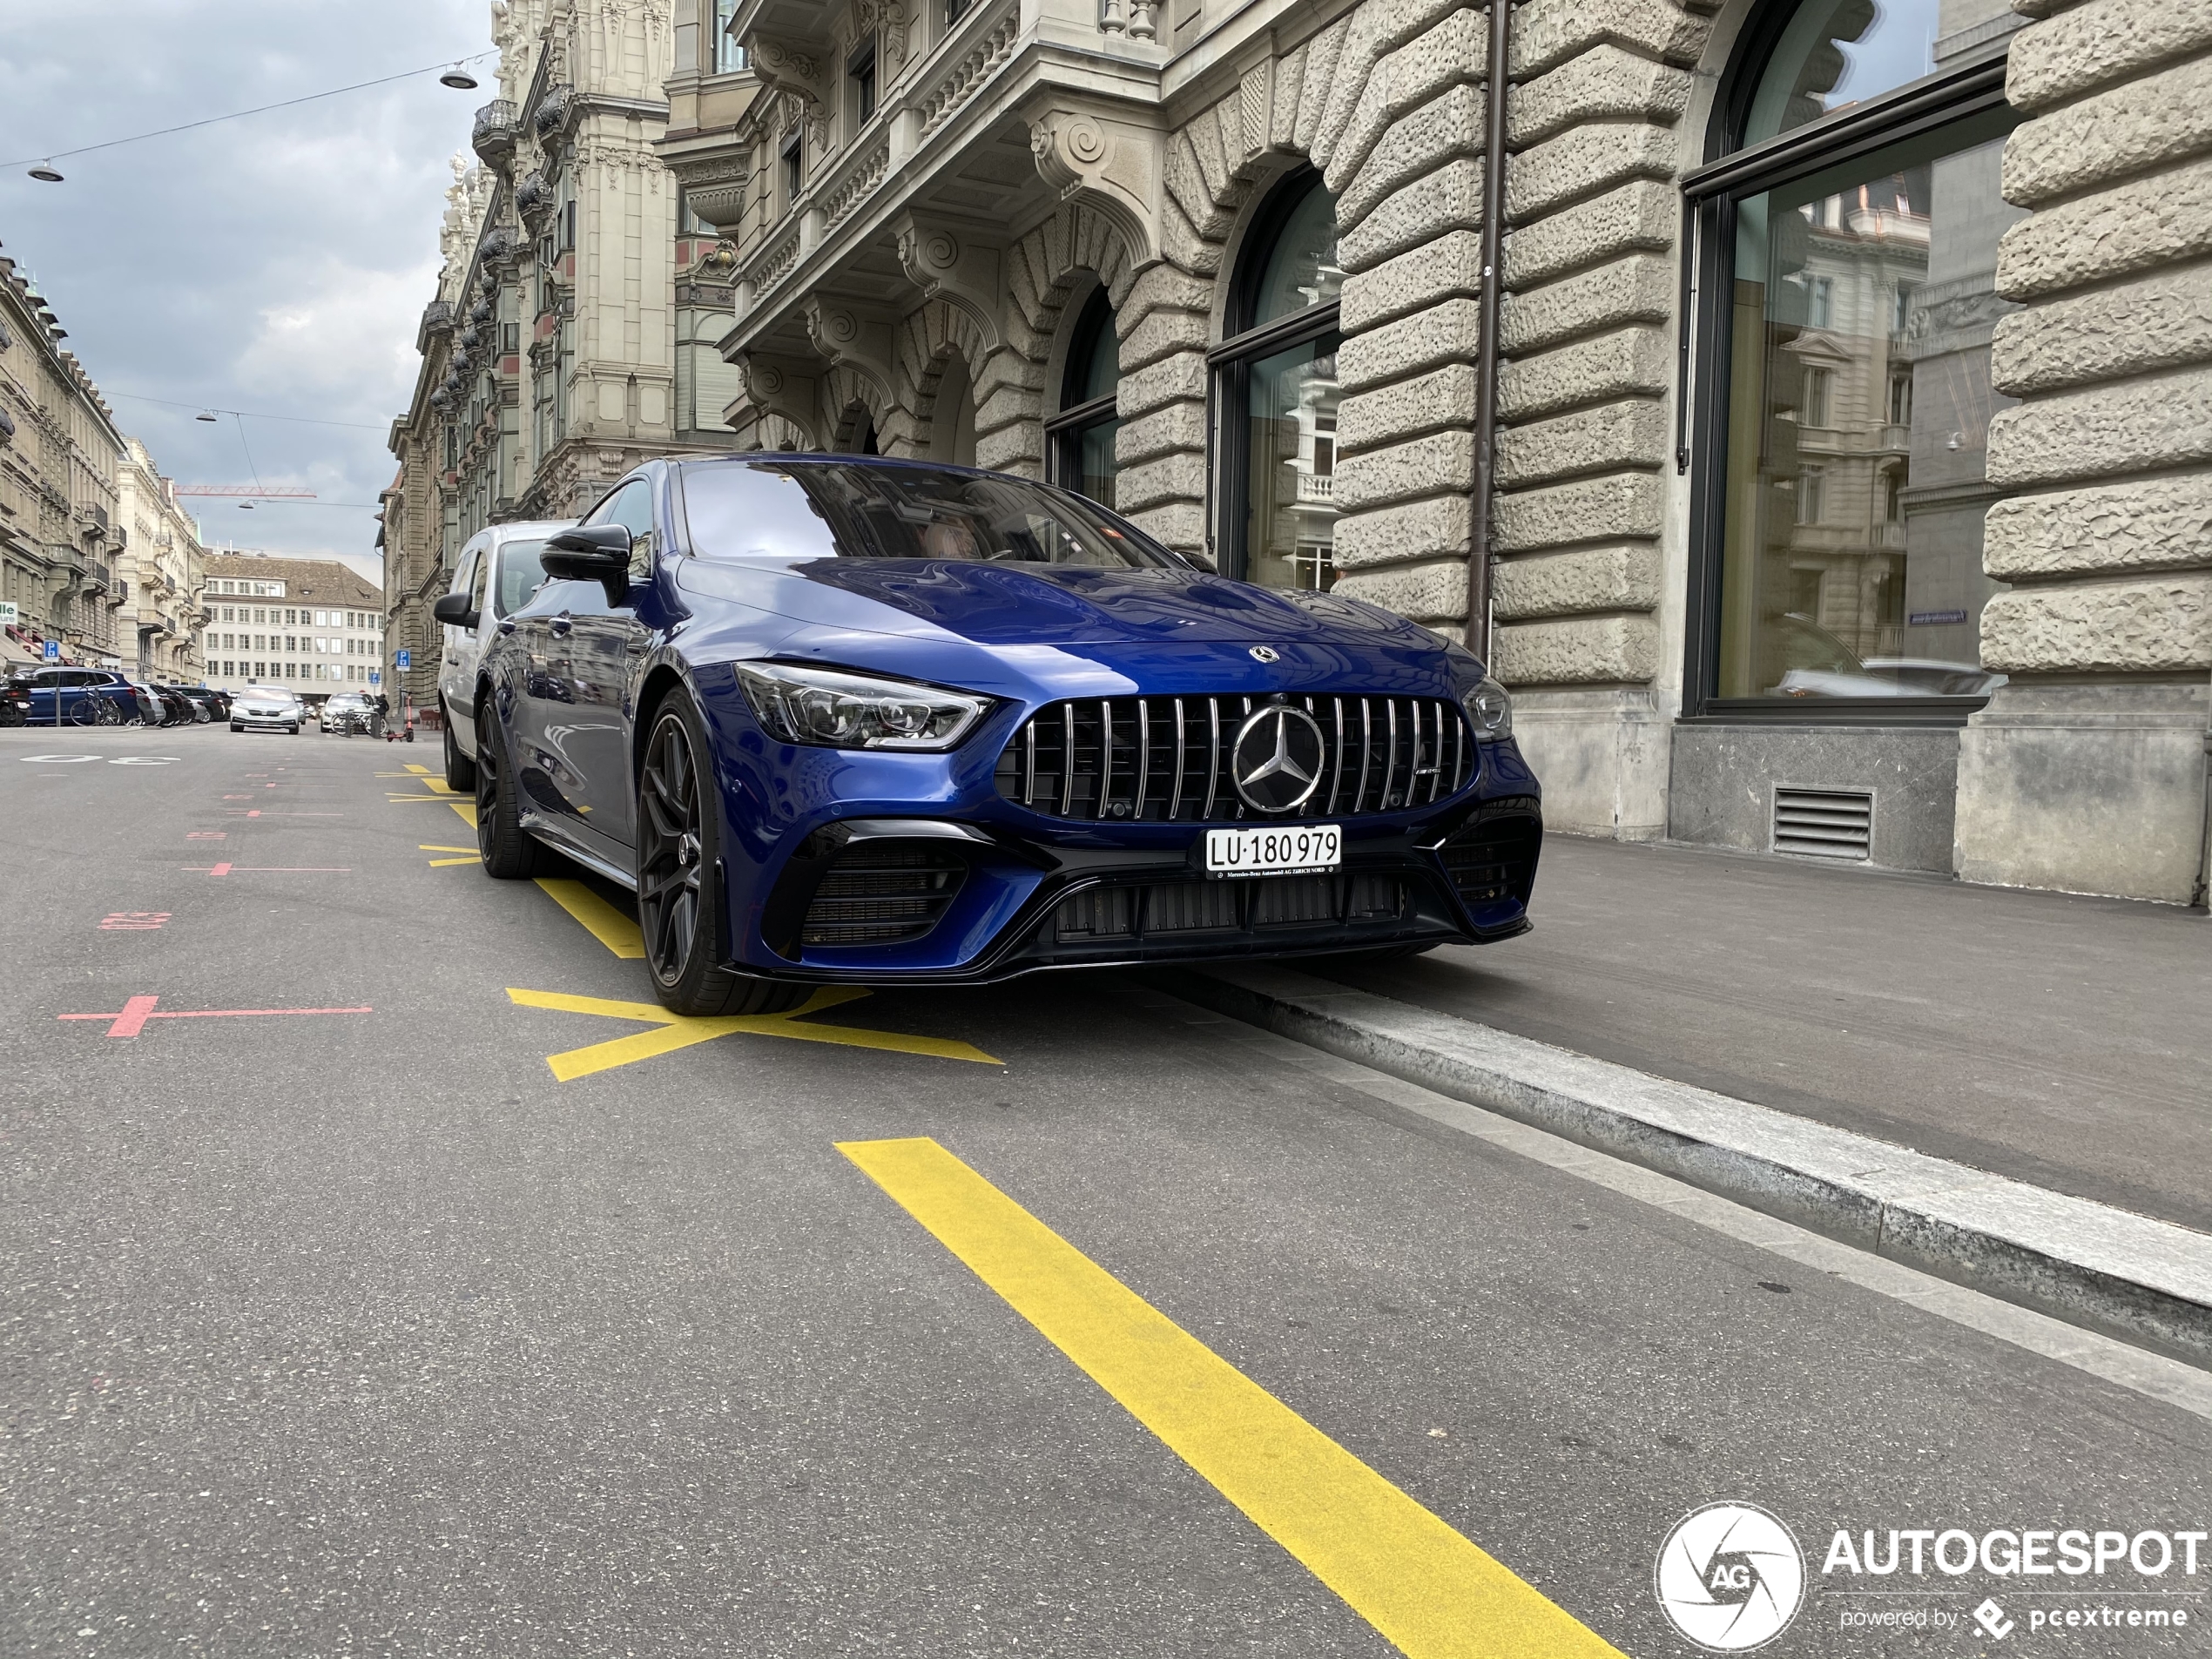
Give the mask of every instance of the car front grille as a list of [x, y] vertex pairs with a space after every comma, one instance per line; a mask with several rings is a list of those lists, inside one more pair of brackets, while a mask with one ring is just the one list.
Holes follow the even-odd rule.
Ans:
[[1294, 821], [1399, 810], [1449, 798], [1469, 784], [1475, 770], [1475, 750], [1458, 705], [1445, 698], [1332, 695], [1273, 699], [1236, 697], [1127, 697], [1066, 701], [1042, 709], [1017, 731], [997, 762], [996, 786], [1004, 799], [1053, 818], [1083, 820], [1177, 822], [1231, 821], [1255, 816], [1238, 792], [1230, 766], [1236, 734], [1248, 716], [1274, 699], [1306, 711], [1323, 734], [1322, 781], [1305, 804], [1269, 820]]
[[812, 947], [876, 946], [909, 941], [925, 936], [942, 917], [966, 876], [968, 865], [957, 852], [940, 846], [863, 841], [847, 849], [819, 881], [801, 925], [800, 944]]

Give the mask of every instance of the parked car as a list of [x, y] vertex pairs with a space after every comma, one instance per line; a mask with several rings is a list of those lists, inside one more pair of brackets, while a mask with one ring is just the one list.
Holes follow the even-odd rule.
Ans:
[[377, 711], [372, 700], [363, 692], [341, 692], [329, 698], [319, 712], [318, 726], [324, 734], [334, 732], [348, 737], [359, 734], [373, 734]]
[[[770, 455], [645, 463], [540, 555], [547, 582], [502, 619], [471, 689], [482, 864], [496, 878], [528, 876], [549, 846], [637, 893], [649, 970], [661, 1001], [681, 1014], [763, 1012], [791, 1006], [821, 982], [975, 983], [1072, 964], [1415, 952], [1447, 941], [1495, 941], [1524, 931], [1541, 835], [1538, 786], [1512, 739], [1510, 699], [1464, 647], [1374, 606], [1328, 593], [1271, 591], [1217, 577], [1083, 498], [1032, 482], [961, 468], [871, 457]], [[473, 632], [484, 620], [471, 589], [437, 602], [439, 620]]]
[[300, 731], [306, 717], [299, 695], [286, 687], [270, 685], [254, 685], [241, 692], [233, 700], [230, 715], [231, 731], [235, 733], [252, 729], [280, 729], [295, 735]]
[[29, 723], [31, 715], [32, 701], [28, 681], [11, 673], [0, 683], [0, 727], [20, 727]]
[[154, 718], [142, 720], [144, 724], [167, 726], [192, 724], [193, 706], [182, 694], [157, 683], [134, 679], [131, 684], [142, 698], [152, 700], [158, 707]]
[[123, 725], [130, 721], [159, 725], [165, 714], [162, 703], [149, 689], [137, 685], [118, 671], [38, 664], [29, 667], [17, 679], [29, 693], [29, 724]]
[[219, 723], [228, 719], [230, 699], [219, 689], [201, 685], [185, 685], [165, 682], [164, 689], [173, 691], [190, 700], [195, 705], [194, 722], [199, 724]]
[[521, 606], [545, 579], [540, 559], [547, 537], [573, 524], [574, 520], [509, 523], [479, 531], [463, 549], [448, 595], [466, 597], [466, 607], [450, 607], [476, 618], [469, 626], [445, 623], [439, 673], [438, 724], [442, 729], [446, 783], [456, 791], [474, 788], [475, 740], [473, 699], [482, 656], [502, 619]]

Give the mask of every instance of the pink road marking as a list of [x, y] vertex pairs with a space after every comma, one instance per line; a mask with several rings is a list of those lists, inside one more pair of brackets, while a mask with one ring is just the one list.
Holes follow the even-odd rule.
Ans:
[[158, 996], [132, 996], [119, 1013], [65, 1014], [57, 1016], [58, 1021], [111, 1021], [110, 1037], [136, 1037], [148, 1020], [185, 1019], [217, 1017], [254, 1017], [299, 1015], [363, 1015], [374, 1012], [371, 1007], [185, 1011], [155, 1011]]
[[113, 1022], [106, 1034], [110, 1038], [134, 1038], [142, 1032], [145, 1021], [152, 1014], [158, 1001], [158, 995], [142, 995], [127, 998], [123, 1010], [113, 1017]]
[[227, 876], [234, 873], [353, 873], [351, 867], [245, 867], [226, 862], [212, 867], [183, 867], [190, 873], [204, 873], [212, 876]]
[[221, 799], [227, 800], [250, 799], [250, 795], [244, 793], [235, 793], [223, 795]]
[[105, 917], [98, 925], [100, 931], [138, 931], [158, 930], [171, 917], [172, 913], [114, 913]]
[[194, 840], [219, 840], [226, 838], [226, 832], [194, 832], [188, 833], [186, 839]]

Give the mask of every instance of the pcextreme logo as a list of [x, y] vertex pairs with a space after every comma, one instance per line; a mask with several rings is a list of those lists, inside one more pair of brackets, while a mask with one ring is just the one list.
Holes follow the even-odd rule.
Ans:
[[1744, 1652], [1764, 1646], [1788, 1629], [1804, 1600], [1805, 1564], [1795, 1537], [1781, 1520], [1755, 1505], [1718, 1501], [1692, 1511], [1676, 1522], [1660, 1548], [1654, 1573], [1657, 1598], [1670, 1623], [1687, 1640], [1711, 1652]]

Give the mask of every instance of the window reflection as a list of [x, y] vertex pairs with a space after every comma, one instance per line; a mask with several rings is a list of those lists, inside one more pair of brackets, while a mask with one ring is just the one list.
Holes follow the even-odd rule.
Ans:
[[2012, 307], [1993, 291], [1998, 236], [2021, 215], [1999, 195], [2002, 133], [2012, 118], [2000, 112], [1738, 204], [1718, 691], [1722, 697], [1979, 696], [2000, 682], [1979, 668], [1978, 615], [1997, 585], [1982, 574], [1983, 518], [1996, 493], [1984, 475], [1990, 417], [2011, 402], [1990, 386], [1989, 347], [1995, 320]]
[[1333, 334], [1258, 361], [1251, 368], [1248, 384], [1248, 529], [1244, 579], [1269, 587], [1325, 590], [1333, 585], [1334, 462], [1339, 394], [1335, 361], [1338, 338]]

